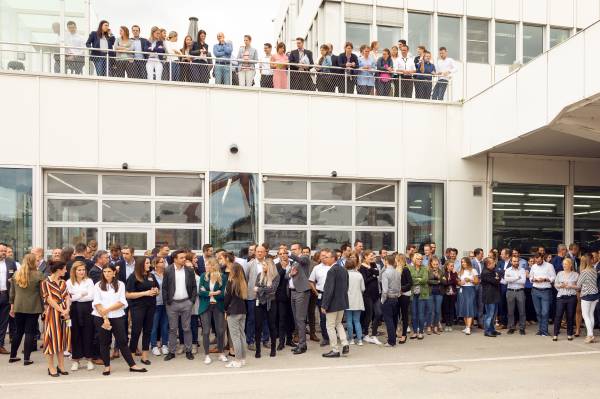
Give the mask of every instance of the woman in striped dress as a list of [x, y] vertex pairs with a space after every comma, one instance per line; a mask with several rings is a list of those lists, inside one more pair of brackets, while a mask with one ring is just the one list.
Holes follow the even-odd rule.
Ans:
[[[46, 309], [44, 316], [44, 354], [46, 355], [48, 363], [48, 374], [54, 377], [61, 375], [68, 375], [64, 366], [64, 352], [69, 346], [68, 332], [67, 322], [70, 318], [69, 311], [70, 307], [69, 300], [69, 296], [65, 281], [62, 279], [66, 273], [66, 264], [63, 262], [55, 262], [50, 264], [50, 276], [41, 283], [42, 295]], [[55, 354], [59, 365], [55, 368], [54, 362], [54, 356]]]

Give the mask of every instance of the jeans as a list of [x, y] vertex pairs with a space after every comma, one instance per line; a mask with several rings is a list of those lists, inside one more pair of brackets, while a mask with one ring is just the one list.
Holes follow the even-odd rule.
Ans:
[[558, 336], [560, 332], [561, 324], [564, 313], [566, 313], [567, 331], [567, 336], [574, 336], [574, 331], [575, 315], [577, 304], [577, 295], [569, 295], [557, 298], [556, 305], [556, 311], [554, 321], [554, 330], [553, 335]]
[[151, 346], [156, 348], [159, 332], [162, 346], [168, 345], [169, 325], [166, 309], [165, 305], [157, 305], [154, 315], [151, 337]]
[[396, 343], [396, 332], [398, 321], [398, 313], [399, 309], [398, 304], [398, 298], [389, 298], [382, 304], [383, 318], [386, 326], [387, 334], [387, 343], [393, 347]]
[[435, 85], [433, 90], [432, 99], [434, 100], [438, 100], [442, 101], [444, 99], [444, 95], [448, 84], [448, 81], [445, 79], [439, 79], [439, 80]]
[[430, 296], [431, 304], [432, 308], [430, 313], [429, 325], [433, 327], [437, 327], [440, 322], [442, 309], [443, 295], [439, 294], [434, 294]]
[[347, 335], [348, 339], [353, 339], [354, 333], [356, 333], [357, 340], [362, 341], [362, 328], [360, 320], [362, 310], [345, 310], [346, 325], [347, 331]]
[[544, 334], [548, 334], [548, 320], [552, 289], [542, 289], [532, 288], [532, 298], [534, 306], [538, 321], [538, 332]]
[[402, 295], [398, 299], [398, 304], [399, 318], [401, 315], [402, 321], [402, 336], [406, 336], [408, 328], [409, 322], [409, 318], [410, 296]]
[[319, 311], [320, 323], [320, 327], [322, 334], [323, 339], [328, 341], [329, 337], [328, 332], [326, 328], [326, 314], [322, 313], [321, 308], [321, 299], [317, 299], [317, 304]]
[[92, 56], [92, 61], [94, 65], [96, 72], [96, 76], [107, 76], [107, 61], [106, 57], [98, 56]]
[[217, 64], [214, 66], [214, 70], [215, 84], [231, 85], [230, 66], [228, 65]]
[[412, 322], [412, 327], [413, 333], [423, 333], [426, 321], [426, 314], [428, 314], [428, 308], [429, 304], [427, 299], [420, 299], [420, 294], [415, 294], [417, 295], [413, 295], [411, 306]]
[[493, 334], [495, 331], [495, 318], [498, 306], [496, 302], [493, 304], [485, 304], [484, 328], [484, 332], [488, 334]]

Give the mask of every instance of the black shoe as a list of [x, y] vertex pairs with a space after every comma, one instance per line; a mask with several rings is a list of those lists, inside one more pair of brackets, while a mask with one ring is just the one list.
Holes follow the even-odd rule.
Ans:
[[329, 346], [330, 344], [329, 340], [323, 339], [320, 343], [320, 347], [322, 347]]
[[286, 342], [280, 341], [278, 347], [277, 345], [277, 350], [280, 351], [284, 349], [285, 347], [285, 343]]
[[143, 373], [147, 372], [147, 369], [145, 368], [135, 369], [130, 367], [129, 370], [130, 372], [134, 372]]
[[526, 333], [524, 329], [520, 329], [519, 331], [520, 335], [526, 335]]
[[270, 356], [271, 357], [275, 357], [276, 355], [276, 349], [275, 347], [271, 347]]
[[542, 336], [542, 332], [538, 331], [536, 332], [536, 336]]
[[50, 375], [52, 377], [58, 377], [61, 375], [57, 372], [53, 374], [51, 373], [49, 369], [48, 370], [48, 375]]
[[147, 365], [151, 365], [151, 361], [149, 360], [142, 360], [144, 359], [140, 360], [142, 364]]
[[495, 339], [496, 335], [495, 334], [489, 333], [485, 333], [484, 336], [487, 337], [494, 337]]
[[9, 361], [9, 363], [13, 363], [17, 362], [21, 360], [21, 358], [10, 358]]
[[510, 328], [507, 332], [507, 334], [511, 335], [515, 333], [515, 329], [514, 328]]
[[289, 340], [287, 340], [285, 345], [293, 348], [297, 347], [297, 343], [296, 345], [291, 339]]
[[261, 358], [261, 353], [258, 349], [255, 353], [255, 358]]
[[194, 360], [194, 356], [191, 351], [190, 352], [186, 352], [186, 358], [189, 360]]
[[493, 331], [492, 334], [496, 336], [500, 336], [502, 333], [497, 331]]
[[292, 351], [293, 354], [296, 355], [305, 353], [307, 350], [307, 348], [305, 347], [301, 347], [299, 346], [295, 348]]
[[322, 354], [322, 357], [329, 358], [339, 358], [341, 356], [339, 352], [330, 351], [330, 352]]
[[57, 372], [62, 375], [69, 375], [69, 373], [60, 369], [61, 368], [57, 367]]
[[33, 364], [34, 362], [30, 360], [24, 360], [24, 366], [27, 366]]
[[349, 345], [344, 345], [342, 349], [342, 354], [344, 354], [345, 355], [349, 353]]
[[169, 353], [164, 357], [164, 361], [168, 361], [173, 359], [175, 358], [175, 354], [171, 353]]
[[111, 372], [109, 369], [108, 371], [104, 371], [103, 370], [102, 375], [107, 376], [108, 376], [112, 373]]

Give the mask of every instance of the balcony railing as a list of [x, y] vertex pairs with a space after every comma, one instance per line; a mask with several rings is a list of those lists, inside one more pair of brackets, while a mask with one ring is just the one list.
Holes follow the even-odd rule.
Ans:
[[325, 93], [338, 96], [373, 96], [390, 99], [407, 99], [452, 101], [452, 80], [450, 76], [414, 73], [404, 75], [392, 70], [388, 71], [371, 68], [350, 68], [272, 61], [271, 62], [186, 55], [178, 55], [149, 52], [116, 51], [42, 44], [27, 44], [7, 42], [0, 42], [0, 70], [17, 71], [68, 76], [77, 75], [113, 79], [133, 79], [150, 81], [177, 82], [188, 85], [227, 85], [253, 87], [268, 90], [285, 90]]

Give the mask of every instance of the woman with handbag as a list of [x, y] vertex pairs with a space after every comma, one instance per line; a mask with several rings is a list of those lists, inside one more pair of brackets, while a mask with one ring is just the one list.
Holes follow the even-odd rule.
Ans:
[[376, 79], [376, 92], [377, 96], [389, 96], [391, 87], [392, 73], [394, 69], [390, 51], [389, 49], [385, 48], [383, 51], [382, 55], [377, 61], [377, 65], [378, 75]]

